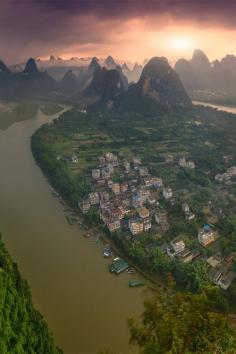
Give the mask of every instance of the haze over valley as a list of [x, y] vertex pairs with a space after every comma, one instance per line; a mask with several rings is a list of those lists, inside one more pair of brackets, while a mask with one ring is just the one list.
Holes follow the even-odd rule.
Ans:
[[230, 1], [179, 1], [48, 0], [5, 0], [0, 3], [0, 308], [0, 353], [9, 354], [236, 354], [236, 56], [235, 2]]

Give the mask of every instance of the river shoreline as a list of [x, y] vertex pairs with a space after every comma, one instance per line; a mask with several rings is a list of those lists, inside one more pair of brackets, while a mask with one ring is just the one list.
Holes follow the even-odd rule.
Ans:
[[[143, 270], [132, 261], [116, 244], [109, 236], [99, 230], [94, 226], [90, 227], [86, 222], [83, 215], [79, 209], [72, 208], [66, 200], [60, 195], [60, 191], [55, 190], [53, 186], [51, 186], [50, 180], [46, 174], [44, 174], [47, 180], [51, 187], [51, 190], [57, 192], [58, 196], [54, 195], [54, 197], [58, 199], [59, 203], [66, 209], [65, 211], [63, 207], [63, 211], [66, 217], [66, 210], [73, 214], [73, 216], [77, 218], [77, 222], [78, 226], [82, 229], [83, 236], [86, 238], [95, 237], [101, 240], [104, 246], [110, 244], [112, 249], [116, 254], [112, 256], [119, 256], [129, 263], [129, 267], [130, 266], [136, 269], [137, 273], [143, 277], [151, 283], [151, 284], [147, 287], [154, 291], [158, 290], [157, 286], [162, 287], [163, 284], [158, 277], [155, 277], [151, 274]], [[74, 225], [70, 225], [73, 227]]]
[[217, 110], [229, 113], [236, 114], [236, 106], [234, 105], [226, 105], [218, 103], [207, 102], [201, 101], [196, 101], [194, 100], [192, 101], [194, 105], [198, 105], [215, 109], [217, 109]]

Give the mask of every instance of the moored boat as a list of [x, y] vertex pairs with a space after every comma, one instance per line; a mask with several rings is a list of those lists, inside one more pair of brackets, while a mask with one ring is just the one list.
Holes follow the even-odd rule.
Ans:
[[70, 215], [66, 215], [66, 218], [68, 222], [70, 225], [74, 225], [76, 223], [76, 219], [72, 216]]
[[52, 188], [51, 187], [51, 192], [54, 197], [60, 197], [60, 194], [57, 192]]
[[103, 257], [107, 258], [112, 257], [113, 253], [110, 245], [109, 244], [105, 246], [103, 250]]
[[127, 270], [127, 271], [129, 274], [133, 274], [137, 272], [136, 271], [135, 268], [131, 267], [130, 266]]
[[116, 257], [113, 261], [111, 265], [109, 267], [110, 272], [113, 272], [118, 275], [119, 274], [126, 270], [129, 266], [127, 262], [126, 262], [122, 259], [118, 257]]
[[143, 280], [139, 280], [135, 279], [133, 280], [129, 280], [128, 285], [130, 287], [135, 287], [142, 286], [146, 285], [146, 282]]

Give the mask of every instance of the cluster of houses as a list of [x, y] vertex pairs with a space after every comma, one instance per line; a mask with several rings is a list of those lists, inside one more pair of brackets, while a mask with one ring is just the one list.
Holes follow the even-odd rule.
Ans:
[[[90, 193], [86, 198], [78, 204], [83, 214], [88, 213], [91, 207], [95, 207], [99, 214], [101, 219], [110, 232], [121, 229], [126, 232], [129, 231], [135, 241], [139, 239], [135, 236], [153, 229], [159, 233], [164, 233], [168, 228], [168, 214], [166, 210], [160, 207], [158, 200], [161, 196], [172, 205], [175, 203], [174, 193], [169, 186], [164, 186], [161, 178], [151, 175], [147, 167], [143, 165], [140, 157], [133, 157], [131, 161], [121, 156], [111, 153], [107, 153], [103, 156], [99, 156], [97, 168], [93, 169], [91, 173], [95, 191]], [[169, 244], [165, 243], [159, 247], [161, 252], [172, 258], [177, 257], [185, 263], [189, 263], [200, 256], [199, 248], [195, 250], [191, 250], [187, 247], [184, 238], [180, 236], [171, 240]], [[199, 244], [203, 247], [207, 247], [214, 242], [219, 236], [217, 231], [207, 223], [199, 230], [197, 238]], [[223, 288], [227, 288], [234, 278], [232, 274], [221, 273], [220, 277], [211, 265], [209, 273], [213, 283], [217, 284]], [[195, 215], [188, 204], [185, 201], [182, 205], [182, 211], [187, 221], [191, 221], [195, 219]], [[194, 163], [181, 157], [179, 164], [183, 167], [187, 167], [191, 169], [195, 167]], [[236, 168], [232, 168], [227, 171], [231, 176], [236, 172]]]
[[[208, 266], [208, 274], [211, 281], [223, 289], [227, 290], [231, 284], [236, 278], [236, 273], [230, 270], [233, 260], [236, 255], [234, 252], [227, 257], [223, 258], [220, 253], [218, 253], [205, 259]], [[167, 254], [170, 258], [177, 257], [185, 263], [189, 263], [201, 255], [199, 250], [192, 251], [186, 246], [185, 241], [180, 237], [176, 237], [168, 244], [166, 243], [159, 247], [160, 251]], [[204, 247], [206, 247], [215, 241], [219, 237], [216, 231], [208, 225], [204, 225], [204, 227], [200, 230], [198, 234], [198, 240], [200, 244]]]
[[[164, 187], [162, 179], [151, 175], [147, 167], [142, 165], [142, 160], [138, 157], [133, 157], [131, 162], [124, 158], [118, 158], [118, 156], [112, 153], [108, 153], [104, 156], [98, 156], [98, 167], [92, 170], [91, 174], [96, 191], [89, 194], [87, 198], [78, 204], [83, 214], [88, 212], [93, 205], [99, 210], [100, 217], [103, 222], [111, 232], [124, 227], [128, 228], [132, 235], [134, 236], [151, 229], [153, 221], [164, 230], [168, 228], [168, 219], [166, 210], [160, 208], [157, 198], [161, 193], [166, 200], [172, 202], [174, 201], [173, 192], [170, 187]], [[114, 175], [119, 177], [118, 182]]]
[[228, 168], [226, 172], [222, 174], [218, 174], [215, 176], [215, 180], [218, 182], [225, 183], [223, 184], [230, 185], [232, 183], [232, 179], [235, 178], [236, 178], [236, 168], [235, 166], [231, 166], [233, 167]]
[[[208, 266], [208, 274], [211, 281], [223, 289], [227, 290], [231, 284], [236, 278], [236, 273], [230, 270], [234, 259], [236, 255], [235, 253], [231, 253], [228, 257], [222, 257], [220, 252], [214, 255], [209, 257], [205, 260]], [[189, 250], [186, 246], [185, 241], [180, 237], [175, 237], [168, 245], [166, 243], [159, 247], [160, 251], [167, 254], [170, 258], [177, 257], [185, 263], [190, 263], [195, 259], [200, 256], [199, 250]], [[203, 228], [199, 230], [198, 235], [198, 242], [204, 247], [208, 246], [215, 241], [219, 236], [216, 230], [213, 229], [210, 225], [206, 224]]]

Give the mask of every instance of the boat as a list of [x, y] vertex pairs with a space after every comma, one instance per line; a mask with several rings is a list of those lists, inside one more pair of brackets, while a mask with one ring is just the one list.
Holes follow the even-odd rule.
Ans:
[[103, 257], [107, 258], [112, 257], [113, 253], [111, 248], [110, 245], [108, 245], [104, 247], [103, 253]]
[[60, 196], [58, 192], [57, 192], [52, 188], [51, 187], [51, 192], [54, 197], [59, 197]]
[[129, 274], [133, 274], [137, 272], [136, 271], [135, 268], [131, 267], [130, 266], [127, 270], [127, 271]]
[[84, 235], [85, 238], [90, 238], [91, 236], [92, 235], [88, 232], [87, 231]]
[[110, 263], [109, 269], [112, 274], [113, 272], [117, 275], [118, 275], [124, 271], [129, 267], [128, 263], [126, 262], [122, 259], [118, 257], [116, 257], [113, 261], [111, 265]]
[[145, 284], [147, 283], [143, 280], [137, 280], [133, 279], [135, 280], [129, 280], [128, 285], [130, 287], [135, 287], [147, 285]]
[[74, 217], [70, 215], [66, 215], [66, 218], [68, 222], [70, 225], [74, 225], [76, 222], [75, 218]]

